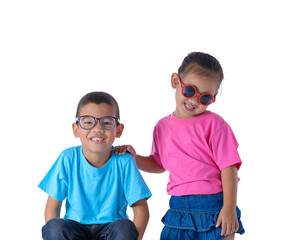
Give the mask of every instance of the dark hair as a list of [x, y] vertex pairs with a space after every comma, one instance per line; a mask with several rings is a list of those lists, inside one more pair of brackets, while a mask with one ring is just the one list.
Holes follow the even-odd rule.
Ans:
[[76, 117], [78, 117], [79, 116], [81, 107], [89, 103], [93, 103], [97, 104], [104, 103], [111, 105], [114, 109], [116, 114], [116, 118], [120, 119], [119, 107], [117, 102], [114, 98], [114, 97], [107, 93], [103, 92], [91, 92], [82, 97], [82, 98], [79, 102], [77, 108]]
[[223, 70], [218, 60], [212, 56], [208, 54], [200, 52], [190, 52], [184, 59], [181, 65], [178, 69], [178, 73], [181, 77], [192, 71], [200, 75], [216, 77], [220, 80], [220, 83], [222, 81], [224, 77]]

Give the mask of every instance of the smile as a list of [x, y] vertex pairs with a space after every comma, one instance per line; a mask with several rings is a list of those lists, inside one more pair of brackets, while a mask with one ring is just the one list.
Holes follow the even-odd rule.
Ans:
[[186, 103], [184, 105], [186, 110], [191, 111], [192, 111], [196, 108], [195, 107]]
[[104, 141], [105, 139], [106, 138], [98, 137], [92, 137], [91, 140], [92, 141], [96, 143], [100, 143]]

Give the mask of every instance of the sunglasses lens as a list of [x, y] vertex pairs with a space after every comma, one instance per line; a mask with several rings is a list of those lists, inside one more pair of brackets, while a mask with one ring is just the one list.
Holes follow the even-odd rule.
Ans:
[[200, 103], [204, 105], [208, 105], [212, 103], [213, 101], [214, 100], [212, 95], [208, 94], [203, 94], [200, 98]]
[[196, 92], [194, 88], [190, 86], [185, 86], [183, 89], [183, 95], [188, 98], [190, 98], [194, 96]]

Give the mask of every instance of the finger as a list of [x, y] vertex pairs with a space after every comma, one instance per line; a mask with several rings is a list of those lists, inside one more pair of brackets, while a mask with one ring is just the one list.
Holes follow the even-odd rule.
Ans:
[[124, 148], [121, 148], [120, 155], [122, 155], [126, 153], [127, 152], [127, 148], [126, 147], [122, 147]]
[[220, 216], [219, 217], [217, 220], [216, 227], [215, 225], [216, 228], [220, 227], [220, 226], [222, 222]]
[[127, 145], [127, 150], [130, 152], [135, 152], [134, 148], [133, 147], [129, 145], [128, 147]]
[[225, 236], [226, 234], [227, 227], [225, 223], [222, 221], [221, 228], [221, 236]]
[[118, 146], [114, 148], [115, 153], [118, 154], [121, 150], [122, 149]]
[[130, 152], [134, 151], [132, 150], [134, 149], [130, 146], [127, 146], [126, 150]]
[[122, 146], [118, 146], [114, 148], [115, 153], [118, 155], [123, 155], [121, 154], [125, 153], [125, 147]]
[[235, 225], [235, 223], [233, 222], [229, 224], [228, 223], [226, 234], [227, 235], [234, 233]]
[[131, 146], [129, 146], [131, 145], [127, 146], [127, 151], [129, 151], [133, 156], [134, 157], [136, 158], [136, 153], [135, 149]]
[[239, 229], [239, 224], [238, 219], [235, 223], [235, 228], [234, 232], [237, 232]]
[[114, 147], [114, 149], [113, 149], [116, 154], [118, 153], [119, 149], [119, 147]]

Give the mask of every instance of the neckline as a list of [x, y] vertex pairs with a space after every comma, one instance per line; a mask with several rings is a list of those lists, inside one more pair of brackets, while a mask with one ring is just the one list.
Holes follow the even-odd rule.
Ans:
[[174, 115], [174, 112], [169, 115], [172, 120], [177, 121], [184, 122], [196, 120], [199, 118], [203, 117], [211, 113], [212, 112], [208, 110], [203, 113], [196, 116], [195, 116], [188, 118], [179, 118]]
[[91, 165], [86, 158], [83, 153], [82, 145], [80, 151], [82, 162], [86, 168], [94, 172], [102, 171], [106, 171], [105, 170], [111, 163], [114, 158], [115, 152], [114, 154], [114, 150], [112, 153], [109, 159], [108, 160], [102, 167], [98, 168]]

